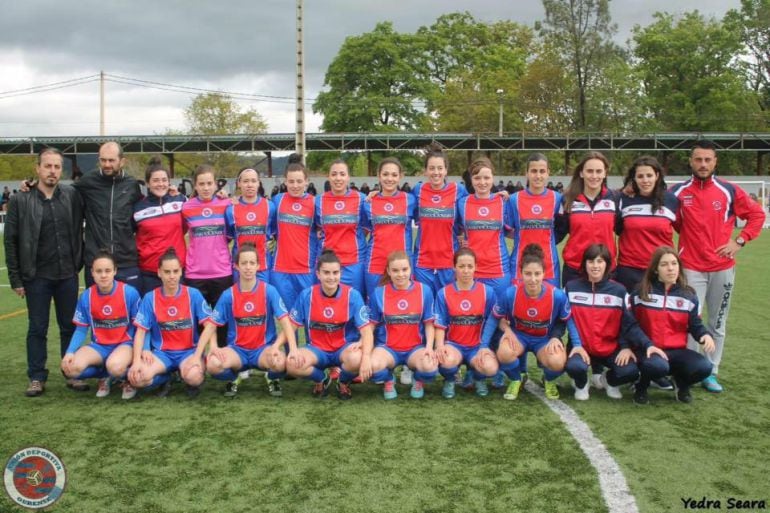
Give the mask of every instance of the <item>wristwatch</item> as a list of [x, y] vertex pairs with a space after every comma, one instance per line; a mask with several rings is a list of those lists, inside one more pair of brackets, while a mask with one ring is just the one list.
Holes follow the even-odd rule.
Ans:
[[739, 246], [744, 247], [746, 243], [746, 241], [743, 237], [739, 236], [735, 239], [735, 241]]

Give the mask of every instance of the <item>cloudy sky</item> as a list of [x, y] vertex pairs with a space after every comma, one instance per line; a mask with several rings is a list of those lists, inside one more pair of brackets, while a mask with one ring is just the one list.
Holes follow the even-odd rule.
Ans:
[[[294, 131], [295, 2], [291, 0], [78, 0], [29, 0], [14, 2], [3, 0], [0, 22], [0, 138], [67, 135], [98, 135], [99, 127], [98, 73], [102, 70], [112, 78], [106, 85], [106, 132], [113, 135], [152, 134], [184, 127], [183, 110], [194, 95], [138, 86], [136, 80], [187, 87], [246, 93], [264, 98], [238, 102], [257, 110], [268, 120], [270, 132], [290, 132]], [[539, 0], [379, 0], [305, 0], [305, 49], [307, 98], [313, 99], [323, 87], [324, 72], [346, 37], [370, 31], [378, 21], [391, 20], [399, 31], [413, 31], [423, 25], [430, 25], [440, 14], [466, 10], [482, 21], [506, 19], [530, 25], [545, 15]], [[618, 42], [626, 42], [634, 24], [648, 25], [655, 11], [678, 13], [695, 10], [720, 19], [726, 10], [740, 6], [739, 0], [611, 0], [611, 14], [619, 29]], [[19, 90], [61, 82], [68, 86], [34, 94]], [[307, 132], [317, 131], [321, 119], [307, 107]]]

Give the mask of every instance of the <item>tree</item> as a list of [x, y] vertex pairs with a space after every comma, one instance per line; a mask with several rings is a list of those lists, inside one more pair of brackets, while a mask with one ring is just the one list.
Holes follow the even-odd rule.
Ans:
[[743, 46], [743, 62], [751, 89], [757, 93], [761, 108], [766, 112], [770, 109], [770, 0], [741, 0], [741, 10], [729, 10], [724, 20], [726, 26], [729, 30], [739, 33]]
[[313, 106], [314, 112], [320, 113], [325, 117], [320, 129], [327, 131], [381, 131], [414, 130], [423, 123], [424, 111], [418, 104], [424, 101], [426, 91], [425, 84], [416, 77], [414, 35], [396, 33], [390, 21], [377, 24], [372, 32], [346, 38], [340, 50], [328, 68], [324, 84], [329, 89], [319, 94]]
[[268, 124], [257, 111], [251, 108], [244, 110], [229, 95], [221, 93], [205, 93], [195, 97], [192, 102], [185, 110], [185, 118], [189, 134], [212, 135], [253, 134], [267, 132]]
[[611, 23], [609, 8], [609, 0], [543, 0], [546, 17], [543, 23], [535, 23], [542, 36], [550, 41], [552, 48], [558, 49], [562, 61], [573, 75], [574, 85], [573, 97], [576, 104], [574, 109], [576, 117], [573, 122], [575, 129], [584, 130], [588, 128], [588, 115], [590, 99], [590, 91], [596, 79], [603, 72], [603, 64], [607, 62], [609, 57], [617, 52], [618, 48], [612, 41], [612, 37], [617, 31], [617, 26]]

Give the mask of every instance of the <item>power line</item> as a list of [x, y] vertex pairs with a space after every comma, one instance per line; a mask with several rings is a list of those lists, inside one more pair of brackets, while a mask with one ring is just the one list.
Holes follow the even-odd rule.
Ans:
[[94, 82], [98, 80], [98, 75], [87, 77], [81, 77], [81, 78], [47, 84], [38, 86], [34, 86], [27, 88], [0, 92], [0, 100], [8, 98], [23, 96], [56, 90], [68, 88]]

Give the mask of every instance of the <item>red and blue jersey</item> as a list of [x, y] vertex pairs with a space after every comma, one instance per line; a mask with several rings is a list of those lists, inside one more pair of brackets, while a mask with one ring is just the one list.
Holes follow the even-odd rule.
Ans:
[[225, 213], [227, 207], [231, 204], [230, 200], [217, 198], [207, 201], [203, 201], [196, 197], [189, 200], [185, 203], [182, 209], [183, 220], [189, 235], [189, 243], [185, 268], [185, 278], [202, 279], [217, 278], [232, 275], [233, 269], [226, 230]]
[[[93, 285], [80, 294], [73, 319], [73, 323], [79, 328], [90, 328], [93, 342], [103, 345], [116, 345], [126, 342], [130, 342], [133, 338], [135, 329], [132, 323], [138, 311], [140, 300], [139, 294], [134, 288], [119, 281], [115, 281], [111, 292], [107, 294], [100, 293], [96, 285]], [[85, 331], [82, 336], [74, 336], [66, 352], [73, 353], [81, 346], [85, 339]]]
[[563, 249], [562, 256], [565, 263], [574, 270], [580, 269], [582, 258], [586, 249], [593, 244], [601, 243], [607, 246], [610, 252], [612, 269], [615, 267], [617, 250], [615, 240], [615, 226], [618, 203], [618, 193], [603, 186], [601, 193], [592, 202], [582, 193], [576, 197], [572, 204], [571, 212], [567, 214], [563, 200], [560, 210], [560, 215], [557, 224], [560, 233], [556, 240], [560, 240], [568, 233], [569, 237]]
[[505, 201], [500, 195], [494, 194], [488, 198], [479, 198], [474, 194], [461, 199], [458, 204], [458, 221], [464, 232], [468, 246], [476, 253], [476, 271], [474, 275], [476, 279], [484, 279], [501, 278], [508, 272], [510, 265], [510, 257], [505, 239], [505, 233], [511, 226], [505, 206]]
[[673, 193], [666, 191], [663, 198], [663, 203], [656, 213], [652, 211], [651, 198], [638, 195], [631, 197], [624, 194], [620, 197], [616, 230], [619, 236], [618, 243], [619, 254], [618, 265], [639, 269], [647, 269], [653, 253], [660, 246], [674, 247], [673, 234], [679, 208], [679, 201]]
[[[581, 346], [580, 336], [574, 328], [574, 323], [567, 324], [571, 317], [570, 305], [566, 295], [563, 290], [555, 287], [547, 282], [543, 282], [541, 293], [536, 297], [531, 297], [527, 294], [524, 285], [514, 285], [506, 290], [502, 297], [498, 297], [492, 312], [493, 318], [497, 319], [506, 318], [510, 323], [510, 327], [517, 337], [524, 343], [537, 343], [547, 341], [552, 338], [561, 338], [565, 332], [565, 328], [570, 327], [570, 340], [574, 346]], [[490, 341], [497, 326], [497, 322], [490, 322], [485, 325], [483, 336], [486, 343]]]
[[138, 312], [134, 321], [135, 327], [144, 329], [147, 333], [145, 340], [145, 350], [151, 346], [154, 350], [170, 351], [187, 350], [196, 347], [198, 340], [198, 325], [203, 324], [211, 317], [211, 308], [197, 289], [181, 285], [175, 296], [164, 296], [163, 287], [159, 287], [145, 295], [141, 302]]
[[433, 300], [431, 289], [420, 282], [413, 281], [407, 289], [403, 290], [397, 289], [391, 284], [376, 288], [373, 295], [370, 299], [370, 317], [372, 322], [376, 324], [375, 333], [375, 345], [382, 345], [399, 352], [408, 351], [425, 344], [424, 323], [434, 323]]
[[239, 247], [248, 242], [252, 243], [256, 246], [258, 261], [258, 272], [268, 270], [267, 240], [273, 237], [272, 227], [274, 226], [275, 208], [271, 201], [258, 196], [255, 203], [247, 203], [241, 197], [237, 204], [230, 204], [225, 211], [226, 228], [228, 237], [235, 241], [232, 248], [233, 262]]
[[312, 273], [315, 264], [318, 244], [318, 239], [315, 232], [315, 197], [306, 193], [300, 197], [294, 197], [286, 193], [281, 193], [273, 199], [276, 212], [272, 231], [275, 235], [277, 242], [273, 270], [284, 273], [297, 274], [305, 274]]
[[273, 343], [277, 336], [274, 318], [281, 319], [289, 314], [276, 288], [258, 279], [252, 290], [241, 291], [238, 283], [223, 292], [218, 301], [211, 318], [211, 322], [217, 326], [227, 325], [227, 344], [249, 350], [253, 350]]
[[456, 236], [459, 230], [457, 223], [457, 202], [468, 194], [464, 186], [453, 182], [447, 183], [441, 190], [433, 190], [429, 184], [419, 182], [411, 192], [417, 200], [416, 219], [418, 226], [418, 230], [414, 246], [415, 267], [426, 269], [453, 269], [453, 255], [459, 247]]
[[446, 286], [439, 290], [435, 303], [435, 311], [436, 317], [434, 323], [435, 327], [447, 331], [445, 340], [470, 348], [479, 346], [482, 342], [482, 332], [484, 323], [491, 313], [495, 303], [495, 293], [492, 287], [480, 282], [474, 282], [470, 290], [460, 290], [455, 283]]
[[364, 216], [362, 220], [365, 229], [371, 233], [367, 249], [366, 259], [367, 263], [366, 272], [374, 274], [384, 274], [386, 267], [388, 255], [394, 251], [405, 251], [411, 260], [412, 248], [412, 221], [415, 215], [416, 202], [413, 195], [398, 190], [393, 196], [374, 195], [364, 206]]
[[513, 247], [510, 270], [512, 279], [516, 280], [521, 278], [520, 264], [523, 251], [528, 244], [534, 243], [540, 245], [544, 252], [545, 262], [544, 268], [545, 278], [555, 284], [559, 284], [560, 266], [555, 231], [555, 222], [562, 199], [561, 193], [546, 188], [541, 194], [534, 194], [527, 189], [514, 193], [506, 204], [511, 225], [514, 231]]
[[290, 313], [290, 320], [294, 325], [305, 328], [307, 343], [321, 350], [330, 352], [336, 351], [345, 345], [360, 339], [359, 330], [369, 324], [368, 310], [359, 292], [344, 284], [340, 284], [337, 291], [333, 297], [328, 297], [323, 293], [321, 285], [315, 285], [302, 291]]
[[316, 197], [315, 222], [322, 235], [320, 248], [333, 250], [344, 266], [363, 262], [366, 245], [363, 228], [360, 221], [364, 216], [364, 210], [365, 198], [361, 193], [354, 190], [349, 190], [343, 195], [337, 196], [330, 192]]
[[184, 195], [171, 196], [167, 194], [162, 198], [158, 198], [150, 194], [133, 205], [133, 219], [136, 226], [136, 243], [138, 254], [139, 267], [142, 271], [155, 274], [158, 270], [160, 257], [166, 252], [169, 246], [173, 246], [182, 266], [185, 266], [186, 248], [184, 236], [183, 218], [181, 212], [186, 199]]
[[692, 335], [695, 340], [700, 340], [708, 331], [701, 321], [699, 303], [696, 294], [677, 285], [672, 286], [667, 292], [661, 282], [655, 281], [652, 285], [652, 289], [646, 301], [641, 298], [638, 289], [631, 295], [630, 301], [632, 311], [641, 328], [656, 347], [663, 349], [683, 349], [687, 347], [688, 333]]

